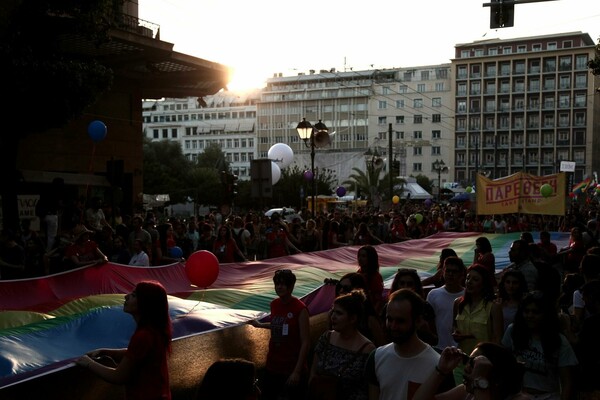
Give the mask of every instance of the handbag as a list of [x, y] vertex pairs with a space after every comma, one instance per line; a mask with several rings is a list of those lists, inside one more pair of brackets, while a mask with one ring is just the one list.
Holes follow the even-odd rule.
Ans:
[[[369, 343], [368, 341], [362, 345], [354, 356], [348, 360], [338, 369], [337, 374], [327, 373], [318, 373], [314, 375], [309, 384], [308, 392], [310, 400], [341, 400], [341, 391], [339, 391], [341, 384], [341, 377], [346, 369], [359, 357], [363, 350]], [[327, 346], [324, 352], [325, 358], [326, 359], [329, 353], [330, 347], [330, 338], [331, 332], [328, 332], [327, 339]]]

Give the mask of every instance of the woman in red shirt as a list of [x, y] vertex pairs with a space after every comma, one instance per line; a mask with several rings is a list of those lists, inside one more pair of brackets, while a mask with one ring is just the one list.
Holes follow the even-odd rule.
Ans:
[[244, 255], [237, 245], [231, 234], [231, 230], [226, 226], [221, 226], [218, 231], [218, 235], [213, 244], [213, 252], [217, 257], [220, 263], [232, 263], [236, 261], [235, 256], [237, 253], [241, 260], [248, 261]]
[[137, 324], [136, 330], [131, 338], [127, 349], [101, 349], [95, 350], [78, 359], [76, 363], [92, 372], [108, 382], [126, 385], [126, 400], [171, 400], [167, 359], [171, 351], [172, 328], [166, 291], [160, 283], [153, 281], [144, 281], [137, 284], [134, 290], [125, 296], [125, 301], [123, 307], [124, 312], [131, 314]]

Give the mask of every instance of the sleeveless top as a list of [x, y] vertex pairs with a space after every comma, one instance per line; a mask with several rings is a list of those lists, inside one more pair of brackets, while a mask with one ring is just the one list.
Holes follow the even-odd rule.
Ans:
[[491, 326], [491, 310], [494, 302], [482, 300], [474, 309], [470, 305], [466, 305], [463, 309], [456, 317], [457, 329], [463, 334], [471, 334], [475, 336], [474, 338], [464, 339], [458, 343], [458, 347], [467, 354], [470, 354], [478, 343], [491, 341], [492, 337]]

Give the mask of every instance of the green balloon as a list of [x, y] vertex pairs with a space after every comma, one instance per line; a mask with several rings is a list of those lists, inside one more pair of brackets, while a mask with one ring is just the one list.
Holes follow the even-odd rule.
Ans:
[[551, 185], [546, 183], [547, 184], [543, 184], [540, 188], [540, 192], [543, 197], [548, 197], [552, 195], [553, 191], [552, 187]]
[[471, 193], [472, 192], [472, 188], [471, 186], [467, 186], [465, 189], [465, 190], [467, 193]]
[[423, 215], [419, 213], [416, 213], [414, 216], [417, 222], [417, 224], [420, 224], [421, 223], [423, 219]]

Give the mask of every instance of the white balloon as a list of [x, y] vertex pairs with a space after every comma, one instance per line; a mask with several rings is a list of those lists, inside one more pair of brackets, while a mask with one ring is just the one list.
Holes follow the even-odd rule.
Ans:
[[285, 168], [289, 166], [293, 161], [293, 151], [291, 147], [286, 144], [282, 143], [279, 143], [272, 145], [268, 152], [268, 158], [275, 162], [281, 168]]
[[271, 162], [272, 181], [272, 185], [274, 185], [280, 180], [281, 176], [281, 172], [280, 168], [275, 162]]

